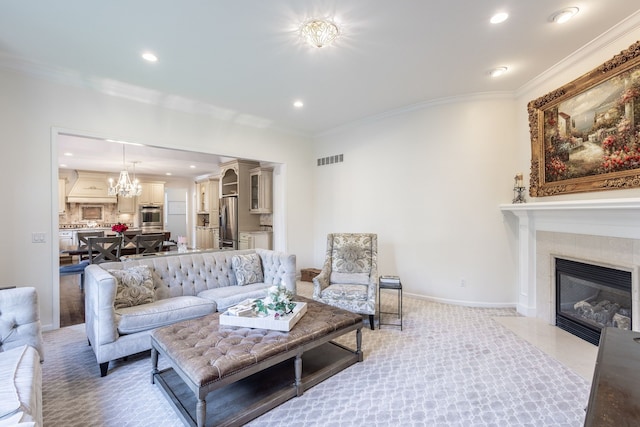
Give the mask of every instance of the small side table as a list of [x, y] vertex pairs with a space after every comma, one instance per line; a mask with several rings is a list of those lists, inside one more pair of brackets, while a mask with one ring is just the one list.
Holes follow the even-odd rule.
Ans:
[[[378, 300], [379, 306], [378, 312], [379, 314], [379, 328], [383, 325], [394, 326], [399, 326], [402, 332], [403, 327], [402, 314], [402, 305], [403, 301], [402, 290], [402, 284], [399, 278], [397, 277], [390, 279], [381, 276], [379, 279]], [[381, 312], [381, 297], [383, 289], [392, 290], [396, 290], [398, 293], [397, 297], [398, 301], [398, 308], [397, 312]], [[394, 323], [383, 323], [382, 320], [383, 314], [393, 314], [397, 315], [400, 320], [400, 324]]]

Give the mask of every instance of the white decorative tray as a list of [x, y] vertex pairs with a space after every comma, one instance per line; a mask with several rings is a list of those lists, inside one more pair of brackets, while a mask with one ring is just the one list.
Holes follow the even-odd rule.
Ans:
[[275, 319], [273, 314], [263, 317], [259, 317], [255, 315], [249, 316], [235, 316], [226, 311], [219, 316], [219, 321], [220, 325], [245, 327], [261, 329], [277, 330], [286, 332], [290, 331], [293, 327], [307, 311], [307, 302], [295, 302], [296, 306], [291, 314]]

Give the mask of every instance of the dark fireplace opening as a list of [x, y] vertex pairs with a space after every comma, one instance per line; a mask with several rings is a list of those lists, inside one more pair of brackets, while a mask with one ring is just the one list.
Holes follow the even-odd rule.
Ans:
[[556, 325], [561, 328], [593, 344], [598, 345], [602, 328], [607, 327], [613, 327], [630, 330], [632, 326], [631, 299], [631, 293], [632, 283], [631, 272], [558, 258], [556, 258]]

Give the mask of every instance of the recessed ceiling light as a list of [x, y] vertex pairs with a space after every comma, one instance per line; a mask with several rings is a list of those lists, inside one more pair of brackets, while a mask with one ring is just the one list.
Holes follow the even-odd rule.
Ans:
[[189, 166], [191, 169], [195, 169], [197, 167], [195, 165], [191, 165]]
[[66, 164], [60, 164], [59, 167], [64, 168], [68, 167], [67, 166]]
[[65, 156], [69, 157], [73, 156], [73, 153], [69, 152], [65, 152], [64, 155]]
[[569, 7], [556, 12], [549, 18], [551, 22], [559, 24], [565, 23], [575, 16], [579, 12], [579, 8], [575, 7]]
[[173, 174], [170, 172], [166, 172], [165, 175], [170, 176]]
[[296, 100], [295, 102], [294, 100], [293, 106], [296, 108], [302, 108], [304, 105], [305, 104], [301, 101], [300, 100]]
[[508, 69], [507, 67], [497, 67], [493, 69], [488, 73], [492, 76], [490, 77], [498, 77], [504, 74]]
[[150, 52], [146, 52], [142, 54], [142, 58], [150, 62], [157, 62], [158, 59], [156, 55]]
[[496, 14], [491, 17], [490, 22], [493, 24], [497, 24], [506, 21], [509, 15], [505, 12], [501, 12]]

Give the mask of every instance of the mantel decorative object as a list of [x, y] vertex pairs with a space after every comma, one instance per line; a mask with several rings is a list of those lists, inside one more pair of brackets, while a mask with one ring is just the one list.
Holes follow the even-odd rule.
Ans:
[[530, 196], [537, 197], [582, 192], [632, 188], [640, 188], [640, 40], [597, 68], [560, 88], [530, 102], [528, 108], [532, 152], [531, 163]]
[[514, 184], [514, 198], [511, 202], [515, 204], [518, 203], [527, 203], [524, 195], [525, 189], [523, 185], [523, 174], [518, 172], [514, 178], [515, 183]]

